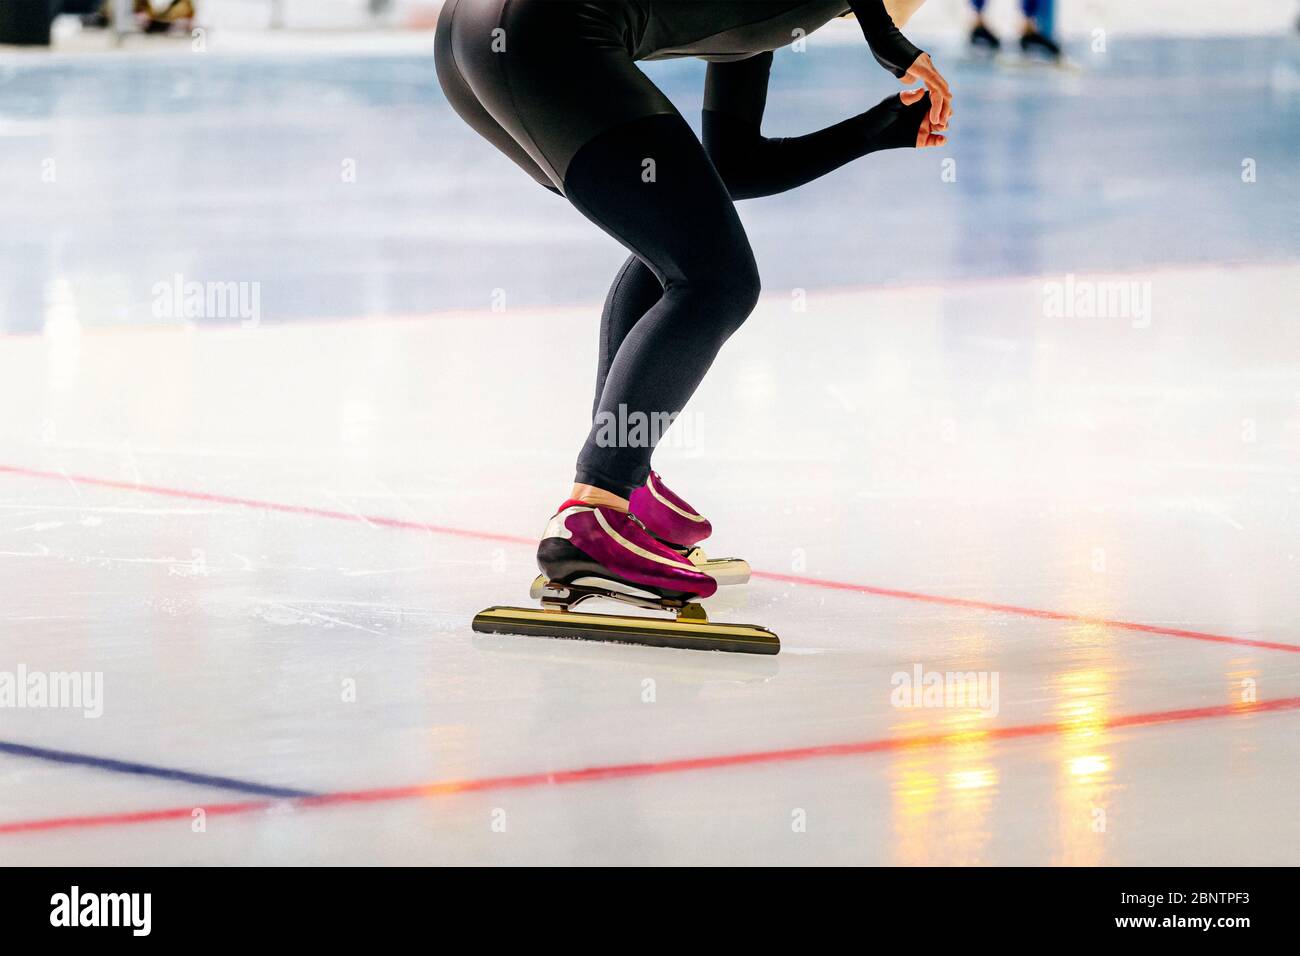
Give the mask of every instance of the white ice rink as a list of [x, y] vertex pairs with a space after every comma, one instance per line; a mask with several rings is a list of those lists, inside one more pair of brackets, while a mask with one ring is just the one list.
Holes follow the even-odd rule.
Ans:
[[[1043, 283], [1020, 280], [811, 294], [804, 314], [768, 298], [694, 404], [696, 440], [660, 450], [659, 468], [714, 520], [721, 549], [745, 555], [764, 574], [708, 603], [715, 618], [767, 624], [784, 638], [777, 659], [470, 634], [469, 617], [486, 604], [526, 601], [534, 536], [562, 495], [587, 396], [575, 387], [540, 413], [549, 370], [591, 334], [587, 310], [500, 316], [485, 312], [249, 329], [58, 329], [2, 342], [0, 412], [8, 459], [0, 476], [5, 654], [33, 671], [102, 671], [104, 712], [6, 710], [0, 857], [7, 863], [239, 862], [748, 863], [1294, 863], [1300, 755], [1300, 615], [1296, 608], [1298, 336], [1291, 318], [1300, 269], [1242, 267], [1081, 278], [1150, 283], [1151, 320], [1043, 317]], [[893, 707], [891, 677], [922, 672], [982, 672], [999, 681], [991, 709]], [[813, 320], [841, 336], [833, 352], [791, 333]]]
[[[713, 554], [747, 557], [756, 577], [706, 602], [713, 620], [764, 624], [783, 638], [776, 658], [472, 634], [470, 618], [486, 605], [527, 603], [537, 534], [566, 494], [589, 414], [600, 297], [622, 258], [617, 246], [475, 137], [444, 104], [426, 50], [388, 55], [197, 56], [181, 43], [151, 56], [0, 54], [0, 734], [0, 865], [165, 863], [1294, 864], [1300, 861], [1300, 188], [1300, 46], [1292, 36], [1138, 41], [1117, 31], [1104, 55], [1075, 44], [1076, 72], [1001, 69], [937, 48], [958, 96], [946, 152], [878, 154], [792, 195], [742, 205], [766, 289], [655, 459], [667, 483], [714, 521]], [[860, 49], [814, 43], [810, 55], [777, 54], [767, 131], [797, 133], [849, 116], [897, 88]], [[258, 315], [167, 316], [167, 285], [175, 278], [258, 289]], [[77, 672], [103, 681], [91, 708], [18, 706], [5, 682]], [[932, 708], [898, 693], [917, 674], [983, 679], [986, 699]], [[654, 64], [653, 76], [694, 122], [703, 81], [699, 63]]]

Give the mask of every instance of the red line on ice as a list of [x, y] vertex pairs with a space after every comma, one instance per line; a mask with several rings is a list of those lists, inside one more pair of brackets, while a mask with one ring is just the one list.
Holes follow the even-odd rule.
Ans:
[[378, 526], [513, 543], [534, 544], [536, 539], [521, 536], [483, 532], [380, 516], [371, 516], [350, 512], [261, 500], [215, 493], [183, 489], [6, 465], [0, 465], [0, 473], [10, 473], [27, 477], [65, 481], [75, 485], [87, 485], [125, 490], [154, 495], [232, 505], [299, 515], [370, 524]]
[[[753, 577], [799, 585], [1049, 620], [1064, 621], [1178, 638], [1296, 653], [1300, 652], [1300, 645], [1183, 629], [970, 599], [757, 570]], [[532, 537], [479, 531], [380, 516], [269, 501], [209, 492], [181, 489], [8, 465], [0, 465], [0, 473], [81, 484], [307, 516], [485, 540], [532, 545], [537, 541]]]
[[[193, 803], [186, 806], [137, 811], [28, 820], [0, 824], [0, 835], [72, 829], [100, 828], [192, 818], [194, 809], [201, 806], [207, 816], [241, 815], [276, 809], [302, 809], [431, 798], [469, 792], [516, 790], [542, 786], [588, 782], [846, 756], [958, 744], [977, 739], [1004, 740], [1048, 736], [1077, 729], [1071, 722], [1049, 722], [972, 731], [883, 738], [847, 743], [568, 770], [340, 792], [287, 800], [264, 799], [222, 804]], [[1257, 704], [1233, 704], [1133, 714], [1106, 719], [1104, 729], [1121, 729], [1300, 709], [1300, 697], [1290, 697]]]
[[1300, 653], [1300, 646], [1280, 642], [1261, 640], [1098, 617], [955, 597], [929, 594], [859, 584], [755, 570], [751, 575], [764, 579], [802, 584], [828, 589], [842, 590], [920, 602], [976, 609], [992, 612], [1050, 620], [1064, 621], [1194, 640]]

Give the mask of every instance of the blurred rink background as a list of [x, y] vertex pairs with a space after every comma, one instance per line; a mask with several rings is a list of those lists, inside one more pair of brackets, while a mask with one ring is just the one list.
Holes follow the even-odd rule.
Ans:
[[[431, 63], [436, 2], [198, 0], [195, 23], [172, 33], [88, 28], [74, 15], [53, 20], [48, 43], [0, 46], [0, 670], [101, 673], [104, 713], [0, 706], [0, 862], [1297, 863], [1300, 717], [1300, 44], [1294, 0], [1059, 0], [1051, 16], [1067, 62], [1056, 67], [1020, 57], [1016, 0], [989, 0], [989, 23], [1009, 43], [993, 60], [966, 49], [972, 13], [960, 0], [930, 0], [905, 30], [942, 68], [957, 94], [949, 147], [877, 154], [791, 194], [741, 204], [766, 292], [656, 459], [668, 482], [713, 519], [720, 551], [742, 554], [765, 573], [710, 602], [712, 617], [764, 623], [785, 641], [775, 661], [471, 635], [468, 621], [483, 605], [527, 602], [534, 537], [565, 492], [588, 412], [599, 307], [623, 251], [474, 135], [446, 106]], [[793, 136], [865, 109], [898, 89], [845, 21], [776, 56], [765, 133]], [[891, 677], [917, 667], [1000, 675], [998, 713], [894, 707]], [[644, 66], [697, 129], [705, 65], [678, 60]]]
[[[38, 332], [52, 310], [71, 310], [87, 326], [151, 323], [152, 288], [159, 276], [259, 282], [266, 322], [481, 307], [492, 289], [508, 287], [511, 307], [594, 302], [602, 297], [620, 252], [570, 210], [518, 178], [447, 109], [428, 65], [437, 5], [393, 0], [372, 15], [370, 0], [203, 0], [197, 36], [164, 37], [85, 30], [69, 15], [54, 22], [52, 53], [7, 48], [0, 75], [5, 262], [0, 329]], [[931, 175], [940, 157], [881, 156], [787, 196], [742, 205], [770, 289], [963, 279], [1129, 268], [1133, 265], [1253, 260], [1285, 254], [1295, 209], [1270, 189], [1237, 189], [1205, 176], [1207, 165], [1254, 160], [1279, 172], [1295, 154], [1296, 10], [1292, 0], [1260, 0], [1229, 12], [1211, 2], [1066, 2], [1053, 17], [1075, 70], [1025, 70], [1014, 53], [990, 65], [965, 52], [971, 12], [960, 0], [930, 0], [908, 26], [962, 88], [961, 123], [948, 154], [959, 166], [956, 184]], [[810, 56], [783, 55], [775, 70], [766, 130], [771, 136], [809, 131], [867, 107], [898, 88], [861, 50], [858, 27], [845, 20], [814, 34]], [[682, 61], [645, 65], [691, 122], [697, 124], [704, 64]], [[924, 256], [882, 241], [919, 217], [935, 219], [936, 234]], [[989, 21], [1013, 42], [1020, 5], [1015, 0], [990, 0]], [[849, 201], [871, 230], [846, 242], [837, 212]]]

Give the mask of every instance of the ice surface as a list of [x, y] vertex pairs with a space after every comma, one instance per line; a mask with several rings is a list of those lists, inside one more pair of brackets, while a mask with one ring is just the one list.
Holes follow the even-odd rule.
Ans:
[[[619, 258], [575, 217], [558, 220], [555, 245], [600, 250], [555, 271], [545, 239], [555, 198], [528, 193], [519, 218], [464, 219], [470, 197], [421, 207], [437, 174], [480, 163], [485, 196], [515, 174], [437, 112], [442, 168], [424, 140], [391, 140], [384, 185], [361, 179], [359, 199], [341, 198], [306, 166], [312, 154], [332, 177], [344, 155], [329, 135], [267, 133], [293, 160], [275, 176], [301, 182], [292, 202], [275, 196], [285, 183], [249, 180], [277, 212], [259, 223], [230, 187], [241, 159], [269, 174], [253, 146], [149, 100], [119, 123], [78, 111], [85, 76], [61, 65], [27, 135], [7, 136], [4, 168], [47, 155], [110, 186], [72, 220], [30, 190], [4, 199], [27, 228], [3, 240], [25, 272], [10, 276], [0, 359], [0, 671], [102, 673], [102, 717], [71, 709], [0, 709], [0, 859], [6, 863], [244, 862], [703, 863], [1296, 863], [1300, 769], [1300, 517], [1300, 241], [1294, 233], [1295, 169], [1261, 164], [1257, 183], [1240, 182], [1241, 156], [1294, 154], [1296, 99], [1239, 100], [1230, 143], [1205, 149], [1196, 112], [1104, 126], [1093, 93], [1119, 90], [1112, 76], [965, 76], [976, 103], [962, 118], [981, 143], [953, 184], [938, 185], [939, 153], [864, 164], [800, 205], [747, 209], [776, 277], [655, 461], [668, 482], [714, 521], [717, 553], [744, 555], [763, 575], [708, 602], [713, 618], [763, 623], [784, 639], [778, 659], [472, 635], [470, 617], [486, 605], [526, 602], [534, 538], [565, 493], [588, 407], [598, 286]], [[150, 317], [150, 289], [179, 268], [195, 278], [264, 281], [261, 321], [166, 322]], [[1090, 185], [1075, 154], [1087, 136], [1051, 121], [1018, 172], [990, 145], [1020, 83], [1045, 111], [1091, 103], [1077, 119], [1128, 148], [1087, 157]], [[488, 308], [494, 273], [521, 260], [454, 259], [462, 221], [480, 249], [528, 234], [565, 295]], [[879, 182], [865, 211], [843, 190], [912, 161], [928, 166], [921, 205], [953, 244], [931, 254], [874, 225], [906, 223], [916, 210]], [[895, 707], [899, 678], [916, 670], [997, 678], [996, 707]], [[1242, 79], [1199, 69], [1235, 46], [1189, 45], [1160, 63], [1166, 86], [1201, 82], [1203, 98], [1237, 96]], [[340, 107], [379, 127], [419, 105], [344, 69]], [[290, 64], [259, 75], [267, 95], [240, 108], [272, 130], [284, 109], [311, 101]], [[1052, 296], [1122, 282], [1138, 298], [1119, 316], [1053, 315]], [[131, 229], [131, 136], [143, 128], [171, 148], [146, 162], [168, 186], [135, 197], [150, 229]], [[462, 269], [465, 288], [420, 287], [421, 251], [440, 282]], [[853, 247], [818, 262], [813, 239], [839, 234]], [[404, 241], [400, 208], [420, 210], [428, 229]], [[370, 300], [312, 310], [349, 284]], [[781, 260], [780, 216], [801, 238]], [[978, 156], [997, 159], [998, 176], [979, 175]], [[172, 162], [194, 160], [183, 191]], [[347, 207], [332, 232], [317, 220]]]

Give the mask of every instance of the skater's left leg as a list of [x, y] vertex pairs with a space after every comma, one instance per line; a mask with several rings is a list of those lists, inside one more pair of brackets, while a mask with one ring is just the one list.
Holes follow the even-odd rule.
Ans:
[[594, 418], [598, 412], [610, 365], [627, 335], [636, 324], [663, 296], [663, 287], [652, 271], [635, 255], [630, 255], [617, 274], [606, 297], [601, 318], [598, 366], [592, 414]]
[[[597, 375], [592, 414], [594, 422], [600, 410], [602, 396], [611, 365], [620, 347], [630, 331], [663, 296], [663, 288], [657, 277], [636, 255], [631, 255], [620, 269], [607, 295], [601, 318]], [[583, 482], [577, 482], [572, 488], [569, 498], [629, 511], [629, 497], [616, 494]]]

